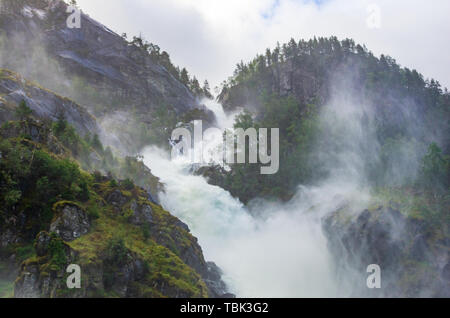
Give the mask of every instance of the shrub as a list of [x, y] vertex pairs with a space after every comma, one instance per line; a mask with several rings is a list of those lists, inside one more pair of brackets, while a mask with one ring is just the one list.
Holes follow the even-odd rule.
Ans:
[[436, 190], [444, 189], [448, 189], [450, 185], [450, 161], [449, 157], [444, 155], [439, 147], [436, 143], [433, 143], [429, 146], [427, 154], [424, 157], [422, 161], [421, 176], [421, 181], [422, 185], [428, 188]]
[[108, 243], [106, 254], [107, 254], [107, 259], [111, 264], [115, 264], [119, 265], [124, 263], [127, 260], [128, 250], [125, 245], [124, 240], [121, 238], [116, 237], [111, 239]]
[[150, 238], [150, 226], [148, 224], [144, 224], [142, 227], [143, 235], [144, 239], [147, 240]]
[[19, 247], [16, 250], [18, 261], [21, 262], [32, 256], [34, 252], [34, 247], [31, 245], [25, 245], [27, 246]]
[[88, 217], [92, 220], [98, 219], [100, 217], [100, 213], [99, 209], [97, 205], [91, 205], [93, 206], [89, 206], [87, 210]]
[[60, 268], [66, 264], [67, 260], [66, 254], [64, 248], [64, 243], [61, 238], [59, 238], [56, 234], [52, 233], [51, 236], [51, 240], [49, 244], [49, 254], [51, 257], [51, 263], [59, 268]]
[[118, 184], [116, 180], [114, 179], [113, 179], [109, 182], [111, 188], [112, 187], [118, 187]]
[[126, 179], [122, 181], [122, 185], [126, 190], [130, 190], [134, 189], [134, 185], [133, 181], [127, 178], [128, 179]]
[[24, 120], [28, 118], [33, 112], [27, 105], [25, 101], [23, 100], [22, 100], [16, 110], [16, 115], [22, 120]]

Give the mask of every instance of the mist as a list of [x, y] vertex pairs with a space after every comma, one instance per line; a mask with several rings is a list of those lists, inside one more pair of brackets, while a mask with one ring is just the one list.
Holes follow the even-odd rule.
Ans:
[[[160, 194], [163, 206], [189, 225], [194, 236], [198, 237], [207, 259], [215, 261], [224, 272], [224, 279], [238, 297], [343, 297], [364, 295], [366, 271], [359, 272], [350, 266], [335, 263], [330, 250], [331, 246], [323, 234], [322, 218], [344, 207], [355, 218], [370, 205], [375, 185], [374, 176], [382, 179], [383, 184], [398, 186], [407, 184], [416, 178], [425, 149], [423, 135], [428, 136], [429, 140], [436, 139], [418, 119], [418, 110], [414, 103], [406, 101], [400, 105], [392, 120], [405, 130], [409, 139], [392, 142], [396, 150], [389, 158], [383, 157], [383, 141], [379, 138], [379, 106], [366, 96], [354, 79], [355, 70], [350, 69], [334, 78], [329, 99], [320, 109], [319, 120], [319, 130], [311, 156], [318, 164], [320, 175], [313, 185], [299, 185], [295, 196], [288, 202], [275, 202], [262, 199], [255, 199], [245, 206], [223, 189], [209, 184], [204, 177], [191, 175], [192, 170], [189, 162], [180, 158], [171, 161], [165, 152], [154, 147], [143, 149], [144, 161], [165, 185], [165, 193]], [[209, 101], [203, 103], [216, 114], [218, 125], [221, 129], [232, 128], [236, 114], [225, 114], [221, 105], [216, 102]], [[207, 140], [208, 149], [221, 148], [219, 140]], [[391, 232], [394, 239], [405, 229], [392, 227]], [[387, 171], [378, 171], [382, 163], [387, 163]]]
[[71, 78], [63, 70], [56, 59], [49, 55], [39, 32], [33, 35], [27, 34], [20, 32], [15, 32], [10, 35], [0, 34], [0, 67], [8, 69], [19, 74], [24, 78], [35, 83], [37, 85], [42, 86], [58, 94], [74, 98], [80, 94], [72, 86]]
[[[342, 187], [323, 189], [301, 189], [296, 200], [287, 205], [260, 202], [247, 209], [236, 199], [223, 189], [208, 184], [204, 177], [191, 175], [185, 162], [171, 162], [166, 154], [153, 146], [143, 150], [144, 161], [161, 180], [165, 185], [165, 192], [160, 194], [160, 199], [163, 206], [189, 225], [194, 236], [198, 237], [207, 259], [212, 260], [224, 271], [224, 278], [233, 292], [242, 297], [331, 297], [339, 295], [333, 280], [331, 261], [320, 225], [320, 215], [326, 212], [331, 205], [338, 204], [334, 199], [342, 192]], [[264, 213], [264, 218], [256, 218], [252, 216], [252, 208]], [[323, 191], [328, 191], [329, 201], [324, 202]]]
[[[153, 194], [166, 210], [186, 223], [204, 251], [205, 258], [216, 263], [223, 271], [223, 278], [232, 293], [240, 297], [340, 297], [367, 296], [365, 264], [349, 264], [349, 260], [343, 254], [341, 260], [336, 259], [335, 248], [324, 231], [324, 218], [344, 209], [353, 220], [364, 213], [377, 197], [377, 187], [406, 187], [414, 184], [419, 175], [423, 158], [430, 143], [445, 144], [446, 131], [432, 126], [439, 121], [425, 113], [425, 102], [415, 101], [413, 96], [387, 88], [378, 93], [387, 95], [385, 106], [377, 103], [376, 93], [365, 91], [358, 81], [358, 65], [343, 65], [318, 94], [317, 108], [319, 113], [312, 151], [306, 157], [314, 163], [313, 182], [298, 185], [288, 202], [255, 198], [245, 205], [223, 188], [209, 184], [207, 178], [193, 174], [197, 167], [184, 157], [171, 158], [168, 150], [155, 146], [157, 136], [141, 133], [161, 123], [162, 129], [169, 130], [169, 120], [149, 117], [155, 121], [138, 119], [135, 113], [144, 114], [150, 106], [135, 110], [118, 100], [115, 106], [102, 90], [89, 85], [79, 76], [64, 71], [57, 59], [58, 54], [49, 54], [36, 27], [35, 34], [14, 33], [0, 36], [0, 66], [18, 72], [23, 76], [81, 104], [94, 114], [100, 129], [98, 133], [103, 144], [122, 156], [143, 154], [145, 164], [164, 185], [164, 190]], [[219, 165], [228, 170], [223, 160], [223, 135], [217, 132], [204, 134], [202, 142], [204, 161], [201, 165]], [[240, 110], [227, 114], [220, 103], [207, 99], [198, 101], [215, 114], [217, 127], [221, 130], [231, 129]], [[389, 239], [400, 241], [409, 235], [405, 223], [397, 224], [390, 213], [385, 213], [389, 222], [380, 226], [389, 231]], [[423, 252], [419, 259], [428, 261], [434, 257], [430, 251]], [[363, 259], [372, 252], [363, 248], [358, 256]], [[427, 288], [422, 288], [420, 296], [434, 295]], [[259, 111], [256, 105], [244, 105], [246, 110]], [[386, 274], [382, 283], [388, 285], [391, 278]], [[145, 139], [146, 148], [140, 149], [143, 141], [137, 138]], [[95, 93], [90, 96], [87, 87]], [[163, 136], [158, 144], [166, 142]], [[155, 102], [145, 99], [144, 104]], [[336, 232], [345, 230], [337, 227]]]
[[[191, 164], [183, 159], [171, 161], [167, 151], [150, 146], [141, 151], [144, 156], [146, 164], [165, 186], [165, 191], [159, 194], [159, 199], [165, 208], [190, 226], [193, 235], [197, 237], [207, 259], [215, 262], [223, 271], [225, 280], [231, 291], [240, 297], [347, 297], [355, 294], [354, 280], [365, 274], [338, 271], [322, 229], [322, 218], [344, 206], [350, 206], [355, 215], [366, 208], [371, 197], [371, 180], [370, 167], [378, 165], [382, 159], [382, 151], [376, 130], [375, 106], [362, 96], [353, 82], [346, 79], [335, 80], [330, 99], [320, 110], [320, 134], [311, 157], [319, 163], [321, 177], [311, 186], [299, 185], [296, 195], [288, 203], [270, 202], [257, 198], [246, 207], [225, 190], [209, 184], [205, 178], [192, 175]], [[7, 46], [19, 54], [5, 54], [4, 42], [0, 41], [0, 65], [16, 71], [29, 78], [45, 84], [49, 88], [72, 97], [79, 101], [83, 97], [70, 85], [71, 81], [53, 58], [49, 56], [38, 40], [30, 42], [19, 33]], [[396, 143], [397, 155], [389, 160], [389, 168], [385, 175], [387, 184], [400, 185], [415, 178], [425, 149], [424, 145], [412, 138], [410, 142]], [[100, 135], [102, 142], [123, 154], [130, 154], [123, 146], [124, 137], [132, 145], [134, 140], [124, 135], [124, 128], [133, 129], [127, 112], [114, 112], [97, 119], [102, 129]], [[424, 129], [411, 102], [406, 100], [399, 108], [410, 135], [420, 137]], [[200, 102], [215, 113], [219, 129], [232, 128], [237, 113], [226, 114], [220, 104], [209, 99]], [[221, 148], [221, 136], [205, 135], [203, 148], [208, 152], [207, 163], [220, 164], [215, 151]], [[26, 51], [33, 58], [13, 58]]]
[[[323, 108], [320, 118], [324, 128], [321, 142], [317, 146], [317, 154], [329, 176], [314, 186], [299, 186], [296, 195], [288, 203], [270, 202], [263, 199], [254, 200], [246, 207], [222, 188], [210, 185], [203, 177], [191, 175], [190, 163], [182, 158], [171, 160], [165, 152], [154, 147], [143, 149], [144, 163], [165, 183], [165, 192], [159, 195], [163, 206], [189, 225], [194, 236], [198, 237], [207, 259], [215, 261], [224, 272], [224, 279], [238, 297], [344, 297], [352, 294], [350, 284], [342, 284], [343, 277], [336, 278], [335, 265], [328, 249], [327, 241], [322, 231], [321, 218], [350, 202], [355, 211], [362, 211], [368, 203], [370, 196], [364, 172], [365, 146], [369, 139], [374, 139], [373, 132], [367, 125], [368, 109], [342, 96], [336, 96]], [[230, 127], [236, 114], [224, 115], [221, 105], [211, 101], [205, 104], [215, 113], [221, 128]], [[332, 152], [329, 143], [340, 140]], [[378, 148], [376, 142], [373, 146], [373, 154]]]

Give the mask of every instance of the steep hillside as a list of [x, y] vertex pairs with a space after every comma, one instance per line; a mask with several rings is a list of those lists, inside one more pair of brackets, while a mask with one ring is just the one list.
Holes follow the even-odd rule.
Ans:
[[[226, 293], [226, 286], [221, 280], [221, 271], [213, 264], [205, 261], [200, 247], [187, 226], [164, 210], [158, 203], [158, 193], [164, 187], [144, 164], [140, 156], [122, 156], [117, 153], [135, 153], [145, 144], [166, 142], [170, 127], [180, 120], [207, 114], [196, 100], [204, 91], [197, 90], [193, 95], [191, 82], [181, 83], [179, 70], [172, 65], [167, 54], [139, 37], [130, 42], [82, 13], [82, 29], [69, 29], [66, 24], [66, 4], [62, 1], [33, 0], [21, 1], [3, 0], [0, 7], [0, 65], [10, 68], [0, 70], [0, 162], [1, 170], [0, 247], [0, 295], [22, 297], [217, 297]], [[83, 267], [83, 288], [74, 292], [65, 288], [66, 266], [74, 263]], [[104, 147], [100, 138], [108, 143]]]
[[[335, 285], [355, 296], [398, 297], [448, 297], [450, 280], [449, 228], [450, 168], [450, 93], [435, 80], [424, 79], [420, 72], [399, 66], [390, 56], [375, 57], [365, 46], [333, 37], [289, 42], [267, 51], [246, 64], [239, 62], [234, 74], [224, 85], [218, 99], [228, 113], [235, 115], [235, 128], [279, 128], [279, 171], [271, 175], [261, 175], [261, 163], [186, 167], [182, 162], [168, 161], [156, 148], [146, 147], [146, 158], [136, 154], [149, 144], [169, 148], [168, 139], [173, 128], [201, 118], [206, 128], [218, 119], [199, 100], [212, 97], [206, 82], [202, 88], [196, 78], [172, 64], [168, 53], [141, 37], [120, 36], [82, 12], [80, 29], [67, 27], [67, 3], [60, 0], [0, 0], [0, 297], [229, 297], [220, 268], [205, 260], [201, 247], [187, 225], [164, 209], [159, 201], [188, 223], [205, 245], [233, 275], [235, 286], [252, 285], [268, 271], [270, 278], [284, 276], [283, 284], [295, 285], [289, 266], [305, 265], [300, 276], [316, 275], [311, 282], [326, 282], [317, 291]], [[365, 284], [368, 263], [379, 264], [383, 271], [383, 288], [372, 291]], [[66, 289], [67, 265], [76, 263], [82, 267], [82, 289]], [[279, 257], [273, 262], [267, 255], [281, 246]], [[146, 165], [157, 169], [168, 190]], [[220, 189], [189, 173], [194, 170]], [[280, 261], [292, 261], [280, 275]], [[266, 259], [269, 266], [253, 268]], [[297, 243], [305, 237], [307, 248]], [[249, 262], [241, 267], [241, 258]]]
[[[226, 188], [245, 202], [259, 196], [271, 196], [285, 199], [291, 196], [298, 184], [316, 183], [330, 176], [330, 161], [335, 161], [335, 166], [341, 166], [343, 157], [335, 156], [343, 150], [357, 152], [363, 166], [363, 173], [370, 184], [376, 186], [395, 186], [414, 183], [422, 158], [434, 142], [445, 156], [450, 154], [450, 94], [435, 80], [426, 80], [415, 70], [400, 67], [393, 59], [387, 56], [376, 57], [364, 47], [349, 40], [339, 41], [335, 38], [326, 39], [321, 38], [307, 41], [291, 42], [267, 51], [265, 55], [259, 55], [248, 64], [238, 64], [234, 75], [223, 87], [219, 100], [227, 110], [242, 108], [248, 111], [239, 116], [236, 125], [243, 128], [254, 127], [280, 128], [280, 171], [274, 176], [260, 176], [258, 165], [235, 165], [226, 175], [214, 167], [204, 169], [212, 182]], [[349, 122], [360, 128], [363, 135], [357, 140], [345, 135], [352, 127]], [[448, 178], [448, 172], [443, 172], [442, 179]], [[446, 189], [449, 184], [445, 182], [441, 185]]]
[[[450, 93], [435, 80], [426, 80], [416, 71], [401, 67], [389, 56], [376, 57], [364, 47], [349, 40], [339, 41], [333, 37], [290, 42], [258, 56], [248, 64], [239, 63], [233, 77], [224, 86], [219, 99], [229, 111], [243, 109], [234, 122], [236, 128], [263, 127], [280, 129], [280, 169], [277, 174], [266, 176], [260, 174], [260, 164], [231, 165], [229, 172], [217, 166], [203, 167], [197, 173], [206, 176], [211, 184], [222, 186], [245, 203], [258, 205], [253, 199], [258, 198], [288, 201], [305, 187], [316, 187], [325, 201], [330, 200], [328, 191], [320, 192], [327, 185], [336, 185], [344, 190], [350, 184], [360, 190], [356, 193], [350, 192], [342, 207], [328, 212], [322, 219], [322, 230], [328, 240], [328, 248], [335, 261], [335, 274], [343, 287], [354, 283], [344, 281], [353, 276], [357, 286], [351, 286], [355, 296], [382, 297], [448, 297], [450, 224], [449, 213], [450, 165]], [[364, 278], [368, 264], [378, 264], [382, 268], [385, 285], [379, 290], [368, 290]], [[362, 210], [351, 196], [363, 197], [365, 192], [371, 198]], [[342, 198], [337, 197], [331, 200], [339, 203]]]
[[[155, 45], [147, 42], [138, 36], [129, 41], [83, 13], [81, 17], [81, 28], [68, 28], [66, 21], [69, 15], [66, 11], [68, 5], [63, 1], [40, 0], [18, 1], [4, 0], [0, 16], [1, 37], [0, 42], [0, 65], [33, 80], [62, 95], [68, 96], [91, 111], [110, 131], [104, 134], [105, 140], [133, 153], [150, 141], [166, 142], [167, 138], [159, 122], [164, 121], [164, 127], [174, 126], [182, 116], [193, 111], [207, 111], [196, 100], [203, 93], [199, 91], [198, 82], [195, 78], [182, 82], [181, 70], [172, 65], [168, 54]], [[119, 125], [123, 127], [119, 135], [114, 130]], [[125, 116], [127, 125], [123, 126]], [[116, 134], [115, 139], [110, 136]]]
[[[336, 275], [338, 280], [345, 280], [351, 274], [355, 275], [354, 281], [346, 283], [352, 285], [354, 297], [450, 297], [448, 286], [450, 282], [450, 262], [448, 254], [450, 243], [449, 228], [450, 220], [447, 208], [450, 202], [448, 198], [438, 198], [412, 190], [390, 190], [376, 194], [368, 209], [355, 213], [351, 212], [351, 204], [346, 205], [324, 217], [323, 222], [323, 229], [329, 243], [329, 248], [336, 262]], [[367, 264], [378, 264], [382, 270], [383, 283], [380, 289], [368, 290], [365, 282]]]
[[[12, 57], [17, 42], [13, 43], [14, 38], [21, 38], [25, 46], [23, 52], [18, 56], [14, 54], [14, 61], [3, 54], [3, 64], [26, 65], [26, 61], [31, 61], [33, 57], [27, 56], [35, 54], [35, 49], [32, 45], [39, 41], [45, 49], [50, 58], [54, 58], [64, 70], [66, 74], [76, 75], [82, 78], [85, 85], [95, 91], [99, 91], [100, 97], [105, 98], [104, 107], [109, 101], [126, 102], [122, 105], [116, 105], [120, 109], [130, 105], [145, 107], [149, 110], [163, 101], [173, 107], [176, 111], [181, 112], [191, 109], [196, 105], [195, 99], [188, 89], [170, 74], [165, 67], [161, 65], [139, 47], [130, 44], [120, 36], [84, 14], [81, 15], [81, 28], [68, 28], [66, 22], [68, 15], [66, 11], [67, 5], [62, 1], [43, 1], [13, 1], [23, 3], [23, 7], [17, 5], [9, 10], [2, 11], [1, 20], [3, 33], [7, 39], [3, 45]], [[37, 69], [39, 65], [31, 67]], [[31, 43], [28, 48], [26, 43]], [[42, 74], [34, 74], [38, 77]], [[26, 76], [30, 75], [22, 72]]]
[[87, 112], [84, 108], [67, 98], [59, 96], [35, 83], [29, 81], [17, 74], [5, 69], [0, 69], [0, 124], [9, 120], [18, 119], [17, 109], [21, 102], [25, 102], [33, 112], [35, 116], [43, 120], [56, 121], [59, 117], [64, 117], [68, 123], [75, 127], [78, 133], [82, 135], [91, 134], [98, 134], [100, 131], [95, 118]]
[[[226, 293], [226, 286], [221, 280], [220, 270], [213, 264], [205, 261], [200, 247], [187, 226], [171, 215], [155, 202], [150, 194], [142, 188], [138, 187], [129, 179], [118, 181], [111, 176], [107, 177], [98, 172], [89, 173], [81, 169], [71, 150], [64, 145], [64, 140], [59, 140], [56, 123], [51, 127], [36, 122], [30, 117], [21, 122], [7, 122], [0, 130], [0, 207], [0, 278], [3, 296], [9, 296], [14, 285], [14, 297], [219, 297]], [[69, 264], [78, 264], [82, 269], [82, 289], [68, 289], [66, 283], [66, 269]], [[89, 146], [90, 152], [98, 152]]]

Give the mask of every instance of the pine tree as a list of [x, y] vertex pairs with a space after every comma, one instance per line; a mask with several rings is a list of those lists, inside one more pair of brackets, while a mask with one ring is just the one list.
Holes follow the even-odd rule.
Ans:
[[98, 135], [96, 134], [95, 134], [92, 139], [92, 146], [93, 148], [101, 153], [103, 153], [104, 149], [102, 144], [100, 140]]
[[267, 48], [266, 53], [266, 58], [268, 67], [269, 66], [271, 66], [272, 62], [272, 54], [270, 48]]
[[190, 84], [190, 88], [193, 93], [198, 97], [200, 97], [201, 96], [203, 91], [202, 90], [200, 86], [199, 82], [195, 76], [194, 76]]
[[272, 63], [274, 63], [274, 64], [279, 62], [280, 53], [281, 50], [279, 42], [277, 42], [277, 45], [272, 54]]
[[210, 91], [210, 86], [208, 81], [206, 80], [204, 81], [203, 92], [204, 96], [210, 99], [214, 98], [213, 97]]
[[62, 135], [65, 131], [68, 125], [65, 116], [63, 112], [60, 112], [57, 117], [57, 120], [55, 124], [54, 125], [54, 133], [58, 136]]
[[25, 101], [26, 100], [22, 100], [16, 110], [16, 114], [20, 119], [21, 120], [25, 120], [29, 118], [33, 111], [28, 107]]
[[184, 85], [189, 86], [190, 80], [188, 72], [185, 67], [181, 71], [181, 76], [180, 74], [181, 81]]

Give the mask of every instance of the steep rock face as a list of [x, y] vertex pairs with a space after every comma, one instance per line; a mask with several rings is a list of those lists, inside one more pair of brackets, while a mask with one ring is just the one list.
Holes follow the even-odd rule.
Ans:
[[207, 271], [203, 274], [203, 278], [210, 291], [210, 296], [216, 298], [233, 298], [236, 296], [228, 292], [228, 288], [222, 279], [223, 271], [213, 262], [207, 262]]
[[[117, 188], [99, 192], [104, 199], [103, 207], [106, 211], [92, 219], [87, 215], [82, 207], [75, 203], [62, 201], [54, 205], [55, 216], [49, 227], [49, 232], [43, 231], [37, 235], [34, 246], [35, 254], [20, 265], [18, 277], [15, 284], [14, 295], [19, 298], [66, 297], [205, 297], [232, 297], [221, 277], [222, 273], [214, 263], [205, 261], [201, 248], [185, 224], [158, 206], [145, 199], [146, 195], [143, 189], [133, 189], [131, 193], [122, 189]], [[66, 286], [67, 275], [65, 271], [69, 264], [80, 265], [83, 279], [82, 288], [70, 290]], [[111, 239], [110, 232], [126, 233], [127, 239], [117, 241]], [[138, 233], [143, 230], [143, 237]], [[179, 281], [185, 282], [180, 285]]]
[[[124, 297], [234, 297], [227, 293], [227, 287], [221, 278], [222, 272], [214, 263], [205, 261], [200, 247], [196, 239], [181, 226], [182, 222], [148, 201], [137, 204], [135, 199], [122, 201], [118, 206], [117, 196], [108, 195], [106, 201], [108, 205], [114, 203], [118, 220], [127, 220], [132, 226], [130, 230], [148, 226], [149, 232], [145, 235], [155, 243], [144, 242], [134, 245], [120, 241], [110, 242], [105, 246], [103, 235], [104, 228], [96, 226], [92, 228], [88, 226], [90, 222], [82, 209], [74, 205], [62, 202], [55, 209], [61, 212], [50, 225], [50, 232], [40, 232], [36, 238], [34, 247], [36, 255], [22, 263], [16, 283], [14, 295], [19, 298], [76, 297], [103, 297], [107, 296]], [[83, 281], [81, 289], [67, 289], [66, 284], [67, 275], [65, 270], [69, 264], [80, 264]], [[174, 283], [171, 278], [160, 272], [162, 263], [171, 268], [174, 278], [182, 274], [188, 276], [177, 278], [193, 284], [190, 288], [181, 287]], [[136, 224], [134, 217], [141, 216], [144, 209], [146, 215]], [[140, 248], [142, 244], [147, 245], [150, 253]], [[89, 254], [92, 248], [95, 254]], [[159, 260], [154, 259], [163, 257]]]
[[135, 200], [131, 204], [130, 208], [133, 214], [129, 217], [128, 221], [133, 224], [136, 225], [142, 225], [146, 224], [149, 225], [154, 224], [154, 212], [150, 205], [144, 204], [137, 204]]
[[224, 106], [229, 111], [239, 108], [244, 108], [254, 111], [258, 111], [262, 108], [260, 97], [262, 93], [272, 93], [281, 96], [292, 96], [301, 103], [306, 103], [323, 91], [323, 83], [302, 64], [291, 59], [268, 68], [263, 78], [256, 79], [249, 86], [248, 83], [242, 83], [229, 87], [225, 87], [219, 96], [219, 100]]
[[[226, 288], [216, 267], [205, 261], [202, 250], [186, 225], [161, 207], [146, 190], [135, 185], [129, 179], [117, 181], [110, 176], [103, 176], [97, 171], [91, 174], [81, 170], [77, 164], [71, 161], [71, 151], [62, 146], [49, 127], [32, 119], [17, 122], [9, 122], [0, 128], [0, 166], [2, 174], [8, 176], [9, 184], [3, 185], [0, 219], [0, 282], [7, 281], [11, 294], [15, 280], [15, 297], [219, 297], [226, 294]], [[68, 290], [66, 283], [66, 268], [71, 264], [79, 265], [82, 272], [82, 289]], [[5, 201], [5, 193], [13, 193], [15, 202]], [[43, 185], [45, 190], [37, 199], [35, 189]], [[69, 179], [59, 180], [58, 176], [64, 176]], [[46, 183], [48, 177], [54, 184]]]
[[[68, 29], [66, 21], [70, 14], [66, 12], [67, 6], [63, 1], [51, 1], [47, 0], [33, 1], [25, 1], [25, 9], [17, 10], [2, 11], [0, 15], [1, 27], [11, 42], [15, 39], [21, 39], [9, 45], [26, 45], [30, 43], [29, 51], [33, 52], [33, 46], [37, 38], [51, 57], [58, 61], [68, 76], [76, 75], [82, 78], [90, 88], [96, 90], [108, 101], [121, 101], [127, 104], [117, 106], [126, 109], [131, 106], [135, 106], [149, 110], [161, 104], [173, 107], [176, 112], [183, 113], [197, 106], [196, 100], [187, 88], [170, 74], [165, 67], [155, 62], [150, 56], [134, 45], [130, 45], [120, 36], [82, 12], [81, 19], [81, 28]], [[2, 63], [15, 65], [4, 58]], [[25, 60], [32, 62], [33, 56], [28, 56]]]
[[14, 296], [17, 298], [30, 298], [55, 297], [60, 289], [64, 287], [64, 273], [61, 261], [56, 262], [52, 262], [51, 257], [63, 255], [66, 257], [73, 259], [74, 255], [70, 247], [64, 244], [62, 240], [55, 235], [51, 236], [48, 232], [42, 232], [37, 235], [35, 247], [38, 257], [29, 259], [21, 264], [18, 278], [16, 280], [14, 288]]
[[[107, 256], [96, 263], [82, 265], [82, 274], [83, 282], [80, 289], [68, 290], [67, 286], [65, 269], [68, 264], [78, 263], [80, 255], [68, 245], [64, 243], [57, 237], [53, 236], [46, 232], [41, 232], [37, 238], [36, 249], [39, 257], [28, 260], [22, 264], [19, 276], [16, 281], [14, 294], [16, 298], [33, 298], [80, 297], [105, 296], [102, 291], [106, 290], [113, 295], [120, 297], [142, 297], [149, 296], [142, 292], [146, 283], [142, 283], [149, 272], [148, 264], [137, 254], [125, 248], [123, 258], [119, 260], [112, 255]], [[51, 244], [55, 245], [59, 242], [59, 247], [64, 256], [64, 262], [56, 265], [52, 260], [55, 252], [50, 249]], [[173, 288], [170, 292], [162, 291], [165, 295], [172, 297], [182, 296], [187, 297], [193, 296]]]
[[60, 236], [64, 241], [72, 241], [87, 233], [90, 227], [90, 223], [87, 215], [85, 211], [79, 206], [68, 203], [63, 203], [65, 204], [60, 204], [57, 208], [58, 212], [56, 217], [50, 225], [50, 232], [53, 232]]
[[[345, 208], [332, 213], [323, 219], [323, 228], [329, 243], [329, 249], [333, 255], [337, 264], [337, 275], [340, 280], [346, 280], [355, 295], [371, 297], [449, 297], [448, 285], [450, 282], [446, 273], [450, 259], [448, 251], [449, 247], [448, 239], [437, 238], [425, 229], [425, 223], [420, 220], [402, 215], [399, 211], [390, 207], [381, 206], [372, 210], [365, 210], [361, 213], [356, 215], [349, 213]], [[381, 270], [381, 289], [367, 289], [366, 280], [369, 274], [365, 271], [370, 264], [379, 265]]]
[[26, 136], [33, 142], [44, 145], [53, 153], [59, 155], [68, 155], [68, 151], [54, 135], [50, 129], [46, 126], [41, 123], [35, 121], [27, 120], [29, 121], [11, 122], [4, 125], [0, 130], [0, 137], [5, 139], [12, 138], [19, 136]]
[[115, 212], [125, 217], [130, 224], [142, 227], [146, 230], [146, 235], [153, 239], [157, 243], [167, 248], [179, 256], [182, 261], [193, 269], [202, 277], [208, 288], [209, 297], [219, 297], [232, 294], [227, 294], [227, 287], [221, 278], [222, 274], [221, 270], [212, 262], [206, 262], [204, 258], [202, 250], [198, 243], [197, 238], [193, 237], [190, 233], [189, 227], [180, 220], [164, 211], [160, 206], [149, 201], [143, 201], [136, 200], [128, 196], [119, 190], [116, 190], [107, 195], [107, 201], [114, 206]]
[[39, 118], [43, 119], [56, 121], [59, 116], [63, 116], [68, 122], [75, 127], [80, 135], [84, 135], [88, 133], [94, 134], [100, 132], [95, 118], [91, 115], [83, 108], [71, 100], [60, 96], [26, 80], [19, 75], [8, 70], [0, 69], [0, 123], [10, 120], [15, 119], [14, 111], [22, 101], [25, 101], [28, 107], [33, 111], [33, 115]]
[[212, 123], [215, 117], [191, 92], [178, 78], [167, 54], [163, 51], [159, 57], [150, 54], [144, 44], [133, 44], [83, 13], [81, 15], [81, 28], [69, 28], [66, 23], [70, 13], [66, 12], [67, 4], [60, 0], [26, 0], [15, 2], [11, 0], [4, 0], [10, 4], [8, 9], [0, 9], [0, 66], [13, 70], [76, 102], [84, 107], [96, 117], [99, 124], [103, 128], [99, 133], [103, 143], [113, 147], [125, 154], [134, 154], [152, 142], [166, 143], [170, 130], [177, 122], [205, 117]]

